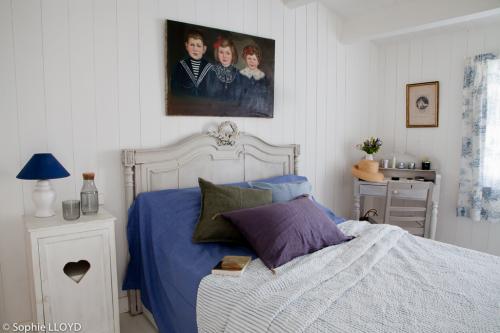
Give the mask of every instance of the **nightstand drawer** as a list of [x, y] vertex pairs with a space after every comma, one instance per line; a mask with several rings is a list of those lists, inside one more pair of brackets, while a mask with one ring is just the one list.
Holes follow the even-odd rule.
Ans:
[[402, 184], [398, 184], [398, 189], [391, 191], [392, 198], [402, 199], [417, 200], [427, 200], [428, 189], [429, 185], [425, 183], [414, 183]]
[[361, 195], [380, 196], [385, 196], [387, 188], [385, 184], [381, 185], [375, 185], [363, 184], [359, 186], [359, 190]]

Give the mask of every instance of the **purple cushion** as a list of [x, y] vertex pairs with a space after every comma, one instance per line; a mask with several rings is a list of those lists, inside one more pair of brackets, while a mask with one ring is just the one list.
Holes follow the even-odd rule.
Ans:
[[230, 220], [239, 230], [267, 267], [271, 269], [278, 267], [299, 256], [314, 252], [328, 246], [344, 242], [353, 238], [352, 236], [346, 236], [326, 215], [323, 211], [319, 208], [307, 197], [300, 197], [288, 202], [276, 203], [262, 206], [222, 213], [224, 217]]

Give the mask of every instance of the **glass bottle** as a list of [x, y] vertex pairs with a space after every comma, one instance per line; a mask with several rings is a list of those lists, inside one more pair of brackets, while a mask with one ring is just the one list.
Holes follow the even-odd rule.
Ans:
[[81, 206], [82, 214], [85, 215], [97, 214], [99, 206], [98, 201], [98, 192], [94, 182], [95, 173], [89, 172], [87, 173], [83, 173], [83, 185], [81, 191]]

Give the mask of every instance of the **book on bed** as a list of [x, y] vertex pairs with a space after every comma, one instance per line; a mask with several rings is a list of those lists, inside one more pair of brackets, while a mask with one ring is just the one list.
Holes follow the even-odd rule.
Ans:
[[248, 265], [251, 261], [251, 256], [224, 256], [222, 260], [212, 269], [212, 274], [216, 275], [235, 276], [241, 276]]

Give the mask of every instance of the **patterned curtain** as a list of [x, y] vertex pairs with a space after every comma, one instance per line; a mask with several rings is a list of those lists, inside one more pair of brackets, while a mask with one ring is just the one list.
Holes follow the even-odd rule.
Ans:
[[467, 59], [464, 73], [462, 127], [462, 144], [459, 194], [457, 211], [457, 215], [468, 217], [475, 221], [500, 222], [500, 62], [494, 54], [489, 53], [479, 55], [473, 58]]

